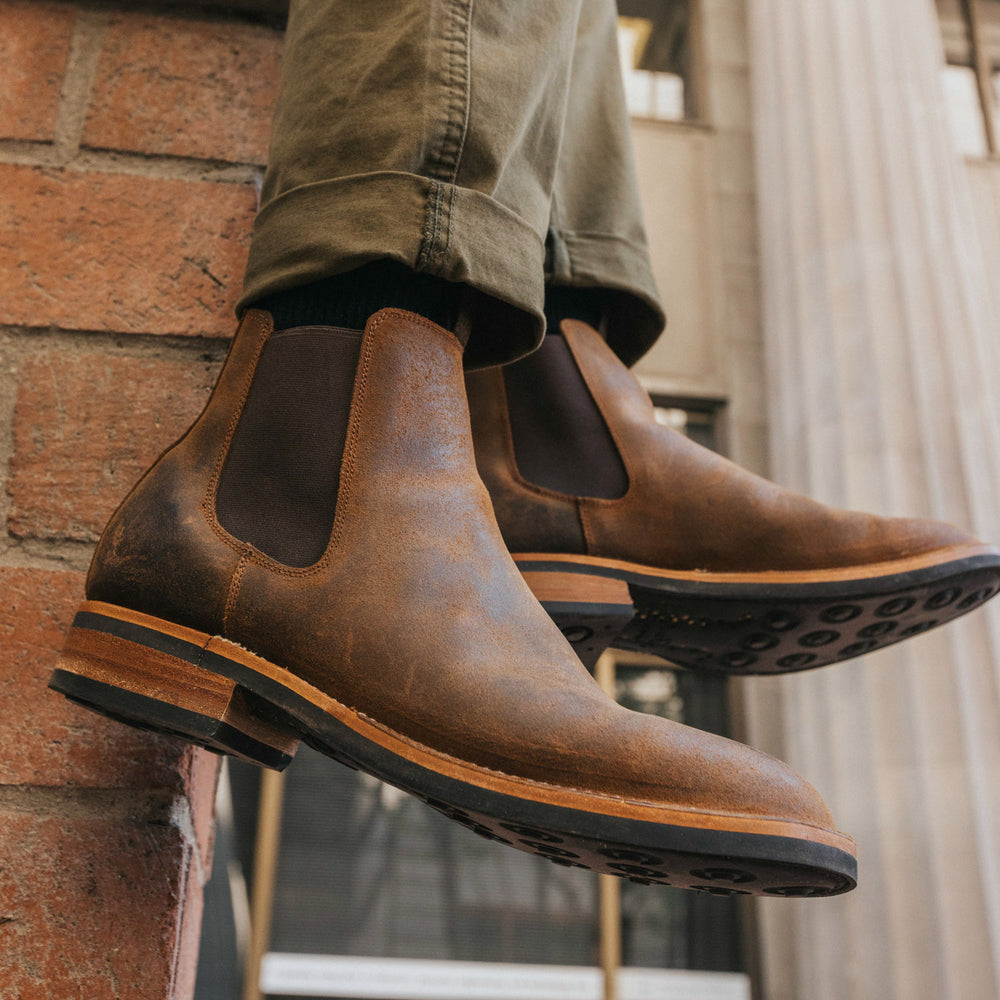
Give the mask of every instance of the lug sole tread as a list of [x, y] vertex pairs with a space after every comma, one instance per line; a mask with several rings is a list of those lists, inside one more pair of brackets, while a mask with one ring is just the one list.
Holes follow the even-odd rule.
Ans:
[[[534, 592], [543, 595], [543, 605], [589, 666], [606, 647], [655, 654], [683, 668], [732, 674], [781, 674], [815, 668], [865, 655], [945, 624], [985, 604], [1000, 591], [1000, 557], [975, 556], [906, 573], [860, 579], [787, 584], [780, 581], [699, 585], [689, 580], [661, 580], [639, 572], [613, 571], [615, 582], [627, 584], [630, 603], [613, 605], [573, 600], [572, 575], [565, 562], [546, 564], [538, 557], [518, 562]], [[562, 582], [556, 601], [544, 581], [545, 573], [557, 574]], [[610, 571], [581, 563], [576, 571], [581, 576]]]

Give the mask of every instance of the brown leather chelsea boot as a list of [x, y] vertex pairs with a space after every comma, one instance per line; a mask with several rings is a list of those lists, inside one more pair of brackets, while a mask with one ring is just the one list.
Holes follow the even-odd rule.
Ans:
[[684, 667], [734, 673], [775, 673], [801, 670], [845, 660], [921, 633], [980, 606], [1000, 590], [1000, 552], [953, 527], [934, 521], [880, 517], [834, 509], [773, 485], [656, 422], [648, 394], [593, 329], [580, 321], [564, 320], [561, 334], [619, 453], [627, 479], [625, 492], [618, 499], [570, 495], [528, 481], [517, 466], [503, 372], [495, 368], [466, 375], [478, 467], [491, 495], [503, 537], [530, 586], [588, 665], [608, 646], [657, 654]]
[[[294, 365], [288, 353], [275, 352], [268, 314], [250, 311], [241, 324], [218, 384], [198, 422], [147, 473], [112, 518], [96, 551], [82, 604], [50, 685], [97, 711], [275, 768], [287, 766], [301, 738], [333, 758], [401, 787], [481, 836], [566, 864], [651, 882], [724, 892], [799, 896], [836, 894], [854, 887], [854, 842], [836, 831], [820, 796], [785, 765], [747, 747], [661, 719], [625, 710], [602, 692], [532, 595], [503, 546], [487, 493], [476, 474], [458, 340], [448, 332], [413, 314], [387, 309], [370, 318], [362, 338], [333, 515], [320, 551], [282, 541], [294, 565], [262, 550], [291, 516], [277, 483], [245, 485], [261, 510], [220, 515], [218, 500], [263, 383], [273, 388]], [[324, 327], [308, 332], [313, 367], [322, 363]], [[248, 543], [240, 524], [252, 525], [264, 541]]]

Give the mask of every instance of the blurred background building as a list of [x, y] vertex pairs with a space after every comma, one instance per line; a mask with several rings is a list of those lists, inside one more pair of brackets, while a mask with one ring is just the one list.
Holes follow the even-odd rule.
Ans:
[[[776, 481], [837, 505], [950, 520], [992, 540], [1000, 532], [1000, 0], [619, 0], [622, 57], [654, 264], [671, 319], [668, 333], [638, 367], [664, 421]], [[653, 1000], [996, 1000], [1000, 987], [1000, 602], [947, 628], [825, 670], [777, 679], [707, 679], [629, 653], [602, 658], [599, 679], [627, 705], [735, 736], [786, 759], [823, 792], [841, 828], [858, 838], [861, 882], [855, 893], [829, 900], [719, 898], [598, 877], [485, 842], [397, 792], [303, 749], [284, 778], [230, 764], [219, 785], [214, 875], [206, 890], [197, 1000], [307, 996], [411, 1000], [453, 997], [465, 1000]], [[10, 657], [42, 677], [71, 613], [96, 533], [133, 478], [197, 411], [223, 355], [266, 148], [284, 10], [281, 0], [134, 4], [2, 2], [0, 6], [0, 170], [9, 216], [0, 232], [3, 409], [0, 442], [9, 463], [0, 573], [35, 596], [7, 606]], [[31, 706], [0, 724], [0, 746], [37, 745], [91, 748], [93, 723], [72, 715], [34, 726]], [[14, 787], [43, 788], [49, 817], [52, 785], [64, 786], [66, 818], [81, 808], [80, 783], [105, 786], [78, 771], [86, 753], [63, 754], [56, 778], [0, 770], [0, 812]], [[76, 967], [91, 996], [134, 996], [98, 949]], [[174, 962], [160, 996], [187, 1000], [183, 921], [173, 912]], [[72, 907], [111, 920], [114, 903], [80, 883]], [[196, 899], [201, 881], [181, 877], [172, 899]], [[100, 746], [120, 748], [110, 722]], [[178, 870], [200, 870], [192, 848]]]

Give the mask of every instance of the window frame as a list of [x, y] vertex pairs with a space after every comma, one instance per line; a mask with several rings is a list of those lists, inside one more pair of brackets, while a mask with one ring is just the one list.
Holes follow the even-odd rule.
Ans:
[[[984, 154], [966, 154], [978, 159], [981, 155], [991, 159], [1000, 158], [1000, 106], [993, 80], [994, 70], [1000, 73], [1000, 60], [994, 68], [992, 64], [984, 26], [981, 5], [984, 0], [956, 0], [959, 14], [968, 43], [968, 62], [954, 63], [949, 60], [946, 44], [943, 63], [947, 66], [960, 66], [973, 70], [986, 148]], [[942, 39], [944, 40], [944, 21], [942, 21]]]
[[[703, 129], [710, 128], [710, 117], [708, 105], [708, 89], [706, 75], [704, 37], [704, 16], [702, 0], [687, 0], [689, 12], [688, 29], [688, 45], [689, 57], [688, 76], [684, 78], [685, 93], [683, 117], [673, 118], [643, 114], [629, 110], [629, 119], [634, 122], [652, 123], [658, 126]], [[638, 20], [635, 15], [618, 12], [619, 23]], [[627, 70], [626, 66], [622, 66], [623, 75]]]

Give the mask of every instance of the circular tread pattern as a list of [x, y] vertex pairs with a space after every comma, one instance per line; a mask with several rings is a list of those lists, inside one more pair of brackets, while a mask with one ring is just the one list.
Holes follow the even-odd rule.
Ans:
[[799, 644], [811, 648], [826, 646], [838, 640], [842, 636], [839, 632], [832, 630], [820, 630], [808, 633], [799, 639]]
[[744, 650], [755, 652], [760, 652], [772, 649], [780, 645], [780, 640], [776, 635], [765, 633], [755, 633], [743, 639], [741, 645]]
[[784, 861], [745, 858], [740, 855], [720, 857], [721, 864], [707, 863], [707, 857], [681, 851], [649, 849], [628, 842], [598, 841], [557, 828], [559, 836], [538, 826], [501, 820], [498, 816], [452, 808], [453, 812], [464, 813], [471, 818], [470, 829], [489, 840], [497, 839], [495, 830], [513, 827], [520, 831], [529, 830], [544, 836], [518, 838], [511, 846], [566, 868], [580, 868], [627, 879], [641, 885], [657, 885], [693, 889], [719, 896], [769, 893], [773, 895], [831, 895], [846, 891], [853, 886], [853, 878], [821, 862], [818, 867], [804, 866], [800, 859]]
[[816, 654], [800, 653], [796, 653], [782, 657], [777, 661], [777, 665], [783, 669], [788, 670], [798, 670], [809, 666], [817, 660]]
[[463, 825], [469, 826], [474, 824], [475, 822], [469, 814], [462, 810], [445, 802], [430, 798], [425, 798], [424, 800], [428, 806], [445, 816]]
[[580, 855], [576, 853], [554, 845], [550, 843], [539, 841], [521, 840], [520, 843], [539, 853], [551, 858], [579, 859]]
[[611, 870], [622, 874], [644, 878], [651, 878], [666, 879], [670, 877], [668, 872], [652, 869], [641, 866], [613, 863], [607, 866]]
[[499, 825], [503, 828], [521, 837], [529, 838], [535, 841], [541, 841], [558, 844], [563, 843], [563, 838], [546, 831], [541, 830], [533, 827], [504, 822]]
[[983, 588], [973, 592], [961, 600], [957, 606], [957, 610], [964, 611], [970, 610], [978, 606], [993, 596], [995, 590], [991, 588]]
[[479, 823], [474, 822], [469, 824], [461, 824], [484, 839], [510, 846], [513, 845], [511, 841], [495, 833], [491, 828]]
[[596, 852], [610, 860], [628, 862], [648, 866], [661, 866], [665, 863], [662, 858], [656, 855], [627, 849], [609, 848], [601, 848]]
[[797, 628], [801, 625], [801, 620], [793, 614], [782, 611], [770, 611], [765, 616], [764, 620], [766, 625], [773, 630], [777, 632], [785, 632], [793, 630]]
[[828, 894], [822, 888], [813, 886], [803, 885], [791, 886], [771, 887], [764, 890], [766, 894], [776, 895], [786, 897], [806, 897], [823, 896]]
[[870, 624], [860, 629], [857, 634], [860, 639], [876, 639], [883, 638], [893, 632], [898, 626], [898, 622], [892, 621], [883, 621]]
[[737, 884], [757, 881], [755, 876], [747, 871], [729, 868], [705, 868], [692, 870], [688, 873], [694, 878], [711, 881], [724, 881]]
[[961, 588], [955, 587], [951, 587], [944, 590], [937, 592], [928, 599], [923, 606], [925, 610], [940, 610], [954, 603], [962, 593]]
[[859, 605], [853, 604], [845, 604], [843, 605], [838, 605], [825, 609], [820, 615], [821, 620], [828, 623], [835, 624], [845, 623], [858, 617], [862, 614], [864, 609]]
[[947, 552], [940, 564], [927, 563], [912, 570], [887, 572], [885, 576], [861, 574], [855, 579], [831, 572], [829, 579], [817, 571], [815, 579], [785, 582], [751, 579], [729, 583], [671, 579], [662, 585], [648, 577], [627, 580], [636, 614], [614, 637], [594, 637], [593, 643], [608, 641], [617, 648], [652, 653], [686, 669], [733, 674], [772, 674], [809, 669], [876, 652], [883, 647], [942, 625], [986, 602], [1000, 589], [1000, 558], [988, 552], [949, 561]]
[[932, 629], [939, 623], [935, 620], [924, 620], [901, 630], [898, 636], [902, 639], [908, 638], [919, 635]]
[[879, 617], [886, 618], [893, 618], [904, 614], [915, 606], [917, 599], [910, 597], [898, 597], [885, 602], [875, 609], [874, 614]]
[[841, 649], [839, 653], [839, 658], [844, 660], [865, 654], [877, 648], [879, 644], [874, 640], [869, 639], [853, 643]]

